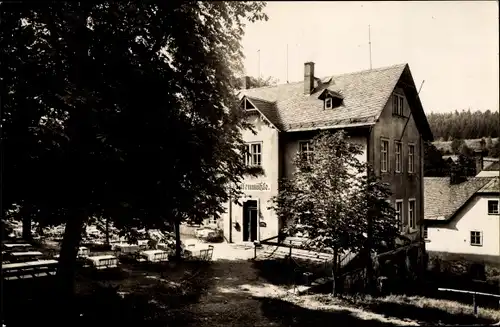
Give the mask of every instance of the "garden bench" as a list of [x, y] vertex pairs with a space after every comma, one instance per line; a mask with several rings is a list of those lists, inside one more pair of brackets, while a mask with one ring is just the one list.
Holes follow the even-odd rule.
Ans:
[[8, 258], [8, 261], [13, 262], [26, 262], [30, 261], [35, 260], [43, 256], [43, 253], [39, 251], [27, 251], [25, 252], [13, 252], [7, 253], [6, 257]]
[[6, 280], [23, 279], [46, 276], [55, 275], [57, 265], [59, 261], [53, 260], [41, 260], [35, 261], [18, 263], [2, 264], [2, 272]]
[[28, 249], [34, 247], [30, 244], [26, 243], [6, 243], [2, 245], [5, 250], [12, 250], [10, 251], [17, 249], [15, 248], [24, 249]]

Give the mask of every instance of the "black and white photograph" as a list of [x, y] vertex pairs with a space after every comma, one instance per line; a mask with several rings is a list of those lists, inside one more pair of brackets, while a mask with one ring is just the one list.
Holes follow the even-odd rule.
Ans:
[[345, 326], [363, 327], [500, 325], [500, 216], [499, 1], [110, 1], [0, 1], [1, 82], [0, 113], [0, 174], [1, 250], [0, 314], [2, 327], [27, 326], [182, 326], [186, 327]]

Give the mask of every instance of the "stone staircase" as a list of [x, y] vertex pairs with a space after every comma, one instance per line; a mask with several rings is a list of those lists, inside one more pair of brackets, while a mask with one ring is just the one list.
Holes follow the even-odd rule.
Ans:
[[[256, 260], [285, 259], [291, 257], [296, 262], [306, 262], [314, 264], [325, 264], [325, 269], [333, 262], [333, 254], [329, 253], [321, 252], [310, 250], [286, 247], [282, 245], [288, 245], [294, 247], [299, 247], [305, 243], [306, 239], [295, 237], [288, 237], [280, 244], [276, 243], [276, 245], [267, 243], [262, 245], [262, 246], [257, 252]], [[322, 277], [313, 281], [308, 285], [298, 285], [289, 290], [289, 292], [298, 295], [306, 293], [309, 289], [326, 283], [332, 281], [332, 277]], [[340, 257], [340, 269], [345, 268], [347, 264], [356, 257], [357, 253], [347, 252]]]

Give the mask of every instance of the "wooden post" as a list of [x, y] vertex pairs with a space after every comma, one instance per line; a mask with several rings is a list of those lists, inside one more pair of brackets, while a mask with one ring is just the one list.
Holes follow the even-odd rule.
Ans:
[[338, 259], [337, 261], [338, 255], [338, 249], [334, 247], [334, 251], [332, 263], [332, 296], [335, 297], [337, 296], [337, 292], [336, 291], [337, 287], [336, 278], [337, 280], [338, 263]]
[[478, 311], [476, 299], [476, 295], [477, 294], [473, 293], [473, 309], [474, 315], [477, 319], [478, 313]]
[[229, 218], [229, 243], [232, 243], [232, 223], [233, 225], [232, 218], [232, 192], [230, 188], [229, 195], [229, 208], [228, 212]]

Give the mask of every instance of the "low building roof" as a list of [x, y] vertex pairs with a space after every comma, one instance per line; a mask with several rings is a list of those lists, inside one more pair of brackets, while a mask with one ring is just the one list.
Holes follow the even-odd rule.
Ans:
[[425, 220], [438, 221], [445, 221], [451, 219], [476, 193], [499, 193], [498, 181], [498, 177], [471, 177], [466, 181], [458, 184], [450, 185], [450, 177], [424, 177], [424, 191], [425, 195], [424, 202], [424, 216]]

